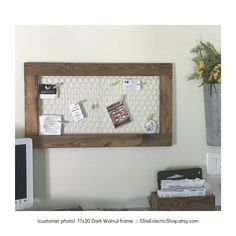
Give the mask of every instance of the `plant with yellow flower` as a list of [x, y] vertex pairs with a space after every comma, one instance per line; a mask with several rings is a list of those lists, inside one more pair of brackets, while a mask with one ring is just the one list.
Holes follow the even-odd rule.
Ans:
[[201, 40], [199, 44], [194, 48], [190, 52], [193, 53], [197, 56], [192, 59], [196, 63], [196, 67], [194, 72], [189, 78], [189, 80], [196, 79], [201, 79], [202, 81], [203, 82], [199, 85], [201, 86], [204, 84], [208, 84], [213, 85], [222, 83], [221, 82], [221, 53], [216, 50], [212, 44], [208, 42], [204, 43]]

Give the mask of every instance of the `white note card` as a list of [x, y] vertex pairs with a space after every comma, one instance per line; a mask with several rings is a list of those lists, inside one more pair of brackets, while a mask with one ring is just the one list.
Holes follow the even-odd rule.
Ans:
[[69, 104], [69, 108], [73, 117], [74, 121], [80, 121], [78, 120], [84, 119], [84, 117], [83, 113], [79, 104], [71, 104], [70, 106]]
[[61, 135], [61, 115], [43, 115], [39, 116], [39, 134], [42, 135]]
[[140, 80], [128, 79], [124, 79], [123, 82], [123, 89], [126, 90], [139, 90], [141, 89], [141, 85]]

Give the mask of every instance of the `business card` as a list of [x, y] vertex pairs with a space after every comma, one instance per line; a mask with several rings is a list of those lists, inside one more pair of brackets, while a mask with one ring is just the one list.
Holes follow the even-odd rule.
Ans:
[[140, 90], [141, 88], [141, 84], [140, 80], [128, 79], [124, 79], [123, 82], [123, 89], [126, 90]]
[[39, 84], [39, 98], [42, 99], [53, 99], [57, 98], [57, 88], [56, 84]]

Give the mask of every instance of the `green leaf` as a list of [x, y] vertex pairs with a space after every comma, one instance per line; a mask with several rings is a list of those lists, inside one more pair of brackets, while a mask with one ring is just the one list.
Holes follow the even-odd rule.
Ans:
[[197, 79], [197, 76], [194, 74], [192, 75], [187, 79], [190, 80]]
[[191, 60], [193, 61], [197, 64], [199, 60], [203, 59], [199, 56], [196, 57], [195, 57]]

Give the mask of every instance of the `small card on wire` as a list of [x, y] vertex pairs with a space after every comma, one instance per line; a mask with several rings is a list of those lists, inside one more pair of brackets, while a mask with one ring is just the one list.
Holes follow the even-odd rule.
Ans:
[[123, 89], [126, 90], [140, 90], [141, 88], [141, 81], [137, 79], [133, 80], [135, 79], [124, 79], [123, 82]]
[[77, 103], [78, 104], [73, 104], [69, 105], [69, 108], [74, 119], [74, 121], [78, 121], [82, 119], [84, 119], [84, 117], [83, 113], [79, 104]]
[[118, 127], [131, 122], [130, 115], [129, 117], [128, 111], [123, 101], [119, 101], [107, 107], [107, 110], [115, 128], [119, 128]]
[[61, 135], [61, 115], [43, 115], [39, 116], [39, 134], [42, 135]]
[[57, 98], [57, 85], [55, 84], [39, 84], [39, 98], [42, 99], [53, 99]]

